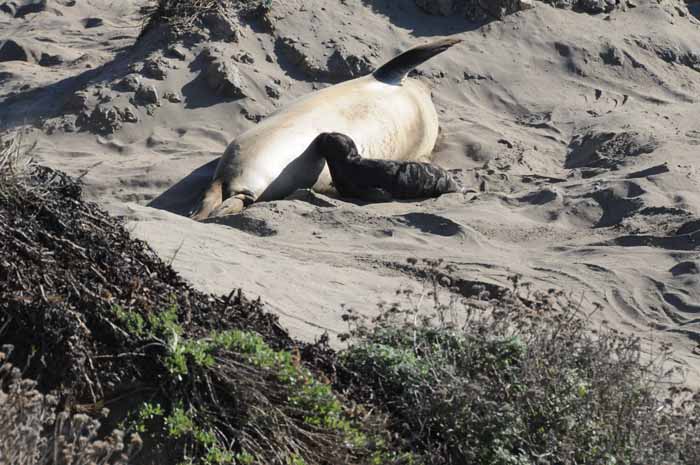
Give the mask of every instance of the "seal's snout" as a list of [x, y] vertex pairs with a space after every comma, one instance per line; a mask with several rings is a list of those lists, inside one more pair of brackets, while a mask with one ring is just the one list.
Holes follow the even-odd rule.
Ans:
[[325, 151], [330, 150], [336, 150], [342, 148], [343, 144], [343, 140], [347, 137], [342, 134], [335, 132], [326, 132], [320, 134], [316, 140], [318, 149]]
[[351, 138], [343, 134], [335, 132], [321, 133], [316, 139], [316, 149], [320, 155], [327, 159], [344, 159], [350, 154], [356, 152], [356, 146]]

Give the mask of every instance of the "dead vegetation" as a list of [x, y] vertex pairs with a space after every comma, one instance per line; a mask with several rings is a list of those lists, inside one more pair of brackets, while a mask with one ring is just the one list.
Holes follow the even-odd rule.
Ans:
[[142, 8], [143, 22], [142, 35], [159, 25], [166, 25], [170, 32], [177, 36], [188, 34], [204, 29], [214, 33], [219, 32], [223, 29], [227, 29], [232, 33], [235, 29], [239, 15], [247, 15], [271, 6], [271, 0], [153, 0], [150, 4]]
[[[244, 463], [285, 464], [295, 458], [309, 464], [333, 463], [334, 457], [347, 457], [346, 463], [354, 463], [367, 452], [366, 441], [329, 386], [320, 382], [308, 368], [326, 364], [331, 354], [322, 343], [311, 345], [295, 343], [258, 301], [249, 301], [238, 291], [219, 298], [193, 290], [143, 242], [131, 239], [123, 225], [93, 204], [81, 200], [81, 184], [61, 173], [29, 162], [19, 171], [17, 151], [2, 154], [3, 169], [0, 173], [0, 327], [0, 343], [6, 348], [3, 369], [15, 365], [43, 393], [54, 392], [56, 410], [99, 417], [105, 407], [112, 413], [103, 421], [108, 429], [118, 424], [125, 432], [142, 434], [146, 445], [138, 460], [171, 463], [184, 459], [200, 463]], [[34, 418], [14, 417], [13, 421], [43, 425], [42, 437], [50, 436], [52, 413]], [[33, 454], [43, 454], [37, 442]]]
[[0, 154], [0, 362], [0, 455], [14, 464], [67, 464], [179, 463], [269, 465], [392, 464], [623, 464], [694, 465], [699, 461], [700, 409], [696, 394], [669, 380], [665, 367], [670, 348], [660, 347], [651, 363], [643, 359], [640, 340], [591, 323], [563, 293], [534, 294], [515, 278], [512, 290], [494, 293], [473, 284], [463, 290], [451, 269], [433, 261], [419, 266], [427, 286], [419, 293], [402, 292], [402, 302], [382, 307], [380, 318], [368, 323], [350, 313], [350, 347], [336, 355], [323, 341], [312, 345], [295, 342], [259, 302], [246, 299], [239, 291], [220, 298], [193, 290], [143, 242], [132, 240], [121, 222], [81, 198], [81, 184], [62, 173], [28, 162], [21, 155], [21, 142], [14, 141]]
[[26, 374], [46, 388], [62, 387], [70, 389], [77, 398], [97, 401], [144, 368], [139, 366], [120, 353], [138, 353], [137, 360], [154, 348], [133, 347], [133, 338], [115, 323], [114, 307], [137, 311], [146, 316], [173, 306], [178, 308], [180, 321], [195, 334], [203, 334], [216, 329], [246, 326], [264, 335], [278, 347], [290, 344], [290, 339], [272, 316], [264, 314], [259, 303], [246, 300], [232, 293], [228, 298], [217, 298], [194, 291], [143, 242], [131, 239], [123, 225], [93, 204], [81, 201], [81, 185], [60, 172], [29, 163], [21, 173], [10, 163], [2, 174], [3, 189], [0, 193], [0, 278], [5, 284], [0, 291], [0, 309], [5, 343], [15, 345], [14, 358], [29, 362]]
[[[36, 383], [29, 379], [22, 379], [20, 370], [9, 363], [3, 363], [0, 367], [0, 432], [0, 463], [16, 465], [79, 465], [98, 464], [127, 465], [130, 458], [142, 447], [139, 435], [132, 435], [128, 444], [124, 443], [124, 433], [115, 429], [103, 439], [98, 439], [99, 421], [84, 414], [65, 411], [57, 412], [58, 398], [54, 395], [45, 395], [36, 390]], [[0, 352], [0, 363], [6, 358], [7, 354]]]

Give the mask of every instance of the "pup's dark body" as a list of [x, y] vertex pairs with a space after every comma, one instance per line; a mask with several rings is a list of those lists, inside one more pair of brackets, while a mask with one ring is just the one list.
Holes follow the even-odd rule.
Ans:
[[375, 159], [364, 159], [360, 156], [352, 139], [340, 133], [323, 133], [316, 138], [318, 152], [326, 159], [335, 188], [341, 196], [359, 198], [367, 200], [388, 200], [392, 198], [403, 199], [436, 197], [444, 193], [461, 192], [461, 188], [447, 171], [429, 163]]

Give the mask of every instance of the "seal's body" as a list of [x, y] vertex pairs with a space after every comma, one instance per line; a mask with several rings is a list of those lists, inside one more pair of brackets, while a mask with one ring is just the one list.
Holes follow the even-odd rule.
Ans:
[[315, 152], [314, 139], [322, 132], [340, 132], [352, 138], [363, 157], [396, 160], [420, 160], [430, 155], [438, 135], [438, 118], [428, 88], [418, 81], [406, 78], [407, 73], [419, 64], [460, 41], [453, 39], [443, 39], [408, 50], [391, 60], [371, 74], [326, 88], [303, 97], [268, 117], [259, 124], [237, 137], [227, 148], [218, 165], [212, 181], [192, 218], [197, 219], [235, 213], [254, 202], [285, 198], [296, 189], [312, 187], [322, 190], [329, 187], [331, 180], [323, 158]]
[[444, 193], [459, 192], [463, 190], [446, 170], [431, 164], [412, 161], [401, 161], [378, 159], [365, 159], [360, 156], [356, 146], [350, 137], [339, 133], [323, 133], [317, 137], [314, 143], [316, 151], [327, 161], [334, 186], [341, 196], [358, 198], [373, 201], [387, 201], [393, 198], [404, 199], [436, 197]]

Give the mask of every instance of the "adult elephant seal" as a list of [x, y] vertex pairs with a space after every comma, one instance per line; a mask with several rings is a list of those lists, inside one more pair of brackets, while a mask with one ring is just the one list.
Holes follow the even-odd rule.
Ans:
[[397, 160], [417, 160], [430, 156], [438, 135], [438, 118], [427, 87], [417, 80], [407, 79], [407, 73], [420, 64], [460, 42], [460, 39], [446, 38], [412, 48], [392, 59], [369, 75], [328, 87], [305, 96], [273, 114], [256, 126], [238, 136], [227, 148], [220, 160], [211, 183], [204, 193], [192, 217], [197, 220], [239, 212], [251, 203], [284, 198], [297, 189], [312, 187], [322, 190], [330, 187], [331, 179], [322, 156], [316, 153], [313, 142], [318, 135], [325, 132], [340, 132], [353, 139], [363, 157]]
[[353, 140], [344, 134], [336, 133], [323, 133], [314, 140], [315, 149], [327, 162], [334, 186], [342, 197], [353, 197], [370, 201], [388, 201], [394, 199], [408, 199], [437, 197], [446, 193], [463, 192], [463, 190], [448, 171], [432, 164], [413, 161], [402, 161], [379, 159], [366, 159], [361, 157]]

